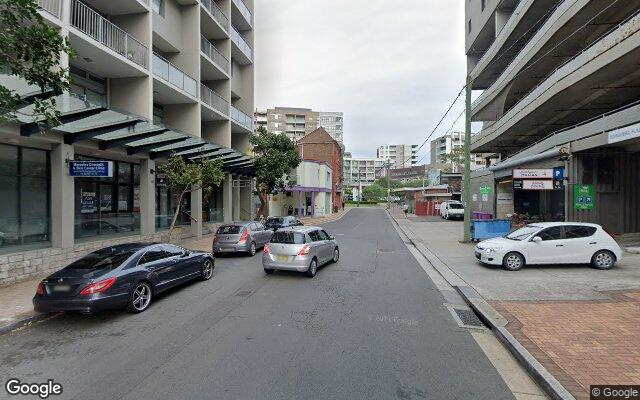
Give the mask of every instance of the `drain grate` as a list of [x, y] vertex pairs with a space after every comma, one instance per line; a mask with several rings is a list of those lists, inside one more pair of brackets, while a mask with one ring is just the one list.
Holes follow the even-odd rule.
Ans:
[[484, 328], [485, 326], [475, 313], [471, 310], [454, 308], [453, 310], [460, 320], [463, 325], [473, 327]]

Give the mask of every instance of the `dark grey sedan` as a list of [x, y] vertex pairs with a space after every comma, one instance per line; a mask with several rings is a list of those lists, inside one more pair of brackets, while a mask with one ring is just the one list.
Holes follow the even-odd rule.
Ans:
[[38, 285], [33, 301], [35, 312], [77, 311], [88, 313], [111, 309], [125, 308], [130, 312], [138, 313], [147, 309], [155, 295], [165, 290], [192, 279], [209, 280], [212, 276], [216, 261], [211, 253], [190, 251], [171, 244], [130, 243], [100, 249], [83, 257], [49, 276]]
[[234, 222], [220, 226], [216, 234], [213, 239], [212, 252], [217, 255], [224, 253], [245, 253], [252, 256], [256, 254], [257, 249], [262, 247], [268, 242], [274, 232], [266, 227], [259, 222], [252, 222]]

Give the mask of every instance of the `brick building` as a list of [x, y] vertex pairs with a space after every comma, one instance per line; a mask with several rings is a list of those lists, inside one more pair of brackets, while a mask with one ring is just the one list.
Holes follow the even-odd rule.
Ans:
[[305, 136], [296, 142], [297, 152], [302, 160], [315, 161], [323, 162], [329, 165], [333, 171], [332, 178], [332, 202], [335, 209], [341, 207], [343, 202], [342, 193], [342, 161], [343, 157], [342, 150], [339, 143], [323, 128], [318, 128]]

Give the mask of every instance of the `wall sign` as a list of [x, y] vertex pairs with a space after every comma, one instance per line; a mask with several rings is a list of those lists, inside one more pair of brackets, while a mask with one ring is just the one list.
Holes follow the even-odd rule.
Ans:
[[563, 180], [565, 177], [565, 168], [563, 167], [557, 167], [553, 168], [553, 178], [557, 180]]
[[538, 180], [528, 179], [522, 181], [522, 190], [554, 190], [553, 180]]
[[595, 200], [595, 191], [593, 185], [574, 185], [574, 208], [577, 210], [592, 210], [594, 206]]
[[521, 190], [523, 187], [523, 180], [521, 179], [514, 179], [513, 182], [513, 189], [516, 190]]
[[623, 141], [634, 138], [640, 137], [640, 124], [635, 124], [626, 127], [613, 130], [608, 132], [608, 143], [615, 143]]
[[553, 169], [513, 169], [513, 179], [553, 179]]
[[113, 177], [114, 162], [110, 161], [69, 161], [69, 175], [73, 177]]
[[491, 193], [491, 189], [493, 189], [489, 186], [481, 186], [479, 189], [480, 194], [487, 195]]

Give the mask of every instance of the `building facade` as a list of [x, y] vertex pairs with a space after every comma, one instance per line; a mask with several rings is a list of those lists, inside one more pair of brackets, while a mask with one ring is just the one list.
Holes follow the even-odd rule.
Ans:
[[343, 147], [343, 112], [330, 112], [314, 111], [308, 108], [282, 107], [276, 107], [267, 109], [256, 109], [254, 116], [256, 125], [256, 130], [262, 126], [268, 131], [278, 134], [284, 134], [295, 142], [320, 127], [324, 128], [324, 130]]
[[483, 130], [474, 136], [471, 145], [472, 152], [496, 154], [500, 162], [472, 174], [473, 210], [494, 212], [499, 218], [514, 213], [527, 215], [531, 220], [579, 221], [599, 223], [612, 232], [620, 234], [640, 232], [640, 171], [638, 162], [640, 147], [640, 93], [637, 89], [640, 77], [636, 62], [640, 53], [640, 18], [636, 2], [604, 2], [569, 0], [525, 0], [518, 2], [489, 0], [466, 2], [466, 49], [469, 73], [473, 80], [473, 89], [484, 91], [472, 104], [472, 120], [483, 122]]
[[374, 183], [376, 179], [380, 176], [381, 170], [385, 168], [386, 159], [380, 158], [352, 157], [344, 158], [343, 172], [344, 186], [355, 188], [362, 186], [368, 186]]
[[332, 171], [331, 166], [323, 162], [303, 160], [296, 169], [295, 174], [295, 184], [288, 186], [284, 192], [270, 196], [269, 205], [269, 215], [275, 216], [296, 215], [300, 217], [305, 216], [323, 216], [331, 214], [333, 209], [332, 192]]
[[[68, 39], [77, 56], [62, 58], [62, 66], [69, 68], [73, 81], [71, 92], [56, 97], [61, 116], [59, 126], [48, 129], [28, 118], [18, 117], [18, 122], [0, 128], [0, 188], [3, 205], [0, 210], [0, 283], [8, 283], [57, 268], [93, 249], [113, 243], [140, 240], [156, 240], [168, 228], [174, 211], [180, 207], [179, 222], [182, 236], [198, 236], [219, 222], [250, 218], [252, 213], [252, 170], [249, 137], [253, 130], [254, 89], [253, 44], [253, 0], [236, 0], [187, 2], [172, 0], [122, 0], [118, 1], [40, 0], [41, 12], [46, 21]], [[219, 157], [224, 160], [225, 180], [209, 197], [196, 190], [177, 204], [177, 197], [156, 170], [173, 153], [192, 161]], [[33, 96], [48, 96], [14, 76], [1, 75], [0, 83], [22, 96], [25, 106], [20, 112], [33, 111]]]
[[[431, 164], [435, 164], [449, 166], [453, 172], [462, 172], [462, 163], [457, 163], [451, 160], [449, 156], [455, 151], [463, 151], [465, 139], [465, 132], [452, 132], [431, 141], [430, 144], [430, 160]], [[471, 164], [472, 170], [484, 165], [486, 164], [482, 154], [471, 153]]]
[[377, 158], [385, 159], [391, 162], [393, 168], [408, 168], [417, 164], [417, 151], [418, 145], [400, 144], [395, 145], [386, 145], [380, 146], [377, 150]]
[[422, 179], [427, 179], [427, 165], [417, 165], [412, 167], [404, 168], [394, 168], [388, 169], [384, 166], [376, 171], [378, 177], [386, 177], [388, 174], [390, 179], [403, 182]]

